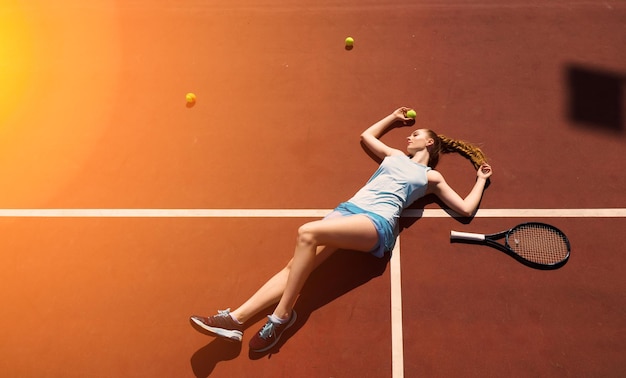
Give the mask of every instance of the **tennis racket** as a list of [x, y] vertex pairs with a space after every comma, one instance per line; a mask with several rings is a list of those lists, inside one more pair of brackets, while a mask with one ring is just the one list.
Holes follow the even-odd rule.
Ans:
[[[518, 225], [508, 230], [493, 234], [482, 234], [452, 231], [450, 235], [452, 241], [463, 241], [484, 244], [497, 248], [531, 267], [539, 269], [555, 269], [564, 265], [570, 257], [570, 244], [566, 235], [555, 227], [547, 224], [535, 222], [526, 222]], [[504, 243], [498, 242], [498, 240], [504, 239]]]

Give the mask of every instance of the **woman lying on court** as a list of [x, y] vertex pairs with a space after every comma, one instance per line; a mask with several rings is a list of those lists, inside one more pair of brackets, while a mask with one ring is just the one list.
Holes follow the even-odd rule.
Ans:
[[[304, 224], [298, 230], [294, 256], [286, 266], [268, 281], [244, 303], [233, 311], [229, 309], [210, 317], [192, 316], [191, 323], [198, 331], [241, 342], [245, 322], [266, 307], [278, 303], [265, 325], [249, 341], [251, 352], [267, 352], [277, 343], [283, 332], [296, 322], [296, 314], [293, 309], [299, 294], [310, 273], [335, 251], [339, 249], [368, 252], [378, 257], [383, 257], [384, 253], [392, 250], [399, 230], [398, 224], [401, 212], [418, 199], [428, 194], [434, 194], [452, 210], [463, 216], [469, 216], [477, 209], [488, 178], [493, 174], [481, 150], [464, 142], [450, 139], [426, 129], [418, 129], [408, 136], [407, 154], [388, 146], [378, 139], [389, 128], [402, 124], [406, 125], [411, 119], [407, 117], [408, 108], [401, 107], [366, 130], [361, 135], [362, 143], [383, 161], [368, 183], [349, 200], [341, 204], [323, 219]], [[446, 183], [442, 174], [434, 170], [441, 153], [456, 152], [471, 160], [477, 171], [477, 179], [470, 193], [463, 199]]]

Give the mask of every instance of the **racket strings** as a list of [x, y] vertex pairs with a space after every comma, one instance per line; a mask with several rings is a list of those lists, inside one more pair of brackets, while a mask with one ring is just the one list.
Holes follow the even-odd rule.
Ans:
[[568, 257], [569, 253], [569, 244], [566, 238], [562, 233], [555, 229], [538, 224], [532, 224], [528, 225], [524, 225], [512, 231], [508, 237], [508, 242], [509, 246], [516, 254], [529, 261], [540, 264], [551, 265], [559, 263]]

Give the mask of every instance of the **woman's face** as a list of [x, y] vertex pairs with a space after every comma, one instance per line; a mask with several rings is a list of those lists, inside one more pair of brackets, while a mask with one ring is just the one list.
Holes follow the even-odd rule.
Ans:
[[424, 149], [428, 146], [433, 144], [434, 140], [430, 137], [426, 131], [422, 129], [416, 130], [407, 137], [407, 143], [408, 141], [407, 150], [411, 153]]

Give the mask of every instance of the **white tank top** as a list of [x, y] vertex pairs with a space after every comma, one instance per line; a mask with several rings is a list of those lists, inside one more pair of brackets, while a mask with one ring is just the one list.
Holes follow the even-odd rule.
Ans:
[[406, 155], [393, 155], [384, 158], [378, 169], [368, 181], [366, 185], [362, 188], [348, 201], [364, 210], [377, 214], [387, 219], [393, 228], [397, 228], [397, 222], [403, 210], [425, 194], [428, 184], [427, 173], [431, 168], [414, 162]]

